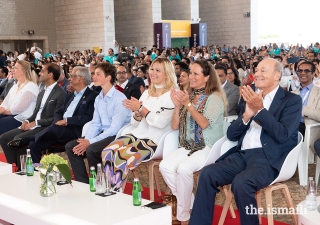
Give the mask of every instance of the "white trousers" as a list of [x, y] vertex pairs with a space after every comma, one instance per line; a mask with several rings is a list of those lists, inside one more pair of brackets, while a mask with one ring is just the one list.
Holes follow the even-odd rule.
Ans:
[[193, 187], [193, 173], [201, 169], [206, 160], [211, 148], [206, 146], [204, 149], [196, 151], [190, 156], [188, 156], [189, 151], [184, 148], [180, 148], [174, 151], [169, 155], [164, 158], [161, 162], [159, 166], [160, 171], [166, 183], [171, 190], [172, 194], [176, 196], [177, 200], [177, 219], [180, 221], [186, 221], [190, 219], [190, 209], [193, 203], [192, 193]]

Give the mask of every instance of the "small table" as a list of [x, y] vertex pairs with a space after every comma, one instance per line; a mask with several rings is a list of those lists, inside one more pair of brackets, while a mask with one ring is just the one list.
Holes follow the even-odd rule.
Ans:
[[320, 225], [320, 212], [317, 210], [320, 210], [320, 196], [318, 196], [317, 199], [317, 209], [313, 211], [310, 211], [306, 209], [305, 205], [305, 201], [300, 202], [297, 206], [298, 220], [298, 225]]
[[0, 175], [4, 175], [12, 173], [12, 165], [7, 163], [0, 162]]
[[[17, 175], [13, 173], [1, 176], [0, 189], [0, 219], [18, 225], [32, 224], [33, 225], [64, 225], [68, 224], [95, 225], [126, 225], [130, 224], [149, 225], [167, 225], [171, 224], [171, 207], [168, 206], [153, 210], [149, 208], [137, 206], [133, 206], [131, 195], [120, 193], [107, 197], [103, 197], [97, 196], [89, 190], [89, 185], [74, 181], [72, 183], [73, 187], [68, 184], [60, 186], [56, 186], [57, 194], [51, 197], [44, 197], [40, 196], [39, 189], [40, 182], [39, 173], [35, 172], [34, 176], [30, 177]], [[142, 206], [151, 202], [143, 199]]]

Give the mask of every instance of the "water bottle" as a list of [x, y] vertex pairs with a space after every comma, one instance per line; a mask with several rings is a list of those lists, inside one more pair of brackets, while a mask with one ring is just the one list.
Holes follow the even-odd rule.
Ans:
[[133, 205], [136, 206], [140, 206], [142, 203], [141, 191], [141, 187], [139, 181], [139, 179], [138, 178], [134, 178], [134, 182], [132, 191], [133, 201]]
[[96, 193], [104, 193], [105, 190], [104, 185], [104, 175], [102, 169], [101, 163], [100, 163], [98, 164], [97, 165], [97, 169], [96, 184]]
[[34, 174], [34, 170], [32, 158], [30, 153], [30, 149], [25, 150], [27, 151], [27, 155], [26, 166], [26, 172], [27, 176], [33, 176]]
[[90, 175], [89, 180], [90, 190], [91, 192], [95, 192], [96, 190], [96, 174], [95, 169], [92, 165], [92, 167], [90, 167]]
[[313, 181], [313, 177], [309, 177], [308, 185], [308, 189], [306, 199], [306, 208], [311, 211], [313, 211], [317, 208], [316, 191], [316, 185], [314, 179]]

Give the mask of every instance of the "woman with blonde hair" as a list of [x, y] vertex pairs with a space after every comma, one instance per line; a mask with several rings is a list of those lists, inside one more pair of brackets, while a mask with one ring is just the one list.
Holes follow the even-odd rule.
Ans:
[[3, 102], [0, 106], [0, 135], [4, 133], [20, 126], [22, 122], [31, 116], [35, 107], [36, 103], [36, 99], [39, 92], [38, 85], [37, 87], [35, 73], [31, 71], [31, 66], [29, 62], [21, 60], [16, 62], [16, 63], [12, 71], [13, 78], [17, 81], [10, 90]]
[[173, 65], [167, 58], [156, 58], [152, 63], [150, 67], [149, 74], [151, 82], [150, 88], [143, 93], [139, 100], [134, 98], [124, 100], [123, 102], [124, 106], [133, 112], [131, 120], [131, 125], [135, 127], [130, 133], [120, 137], [107, 146], [102, 152], [102, 159], [105, 171], [110, 180], [111, 186], [115, 191], [121, 188], [126, 178], [129, 171], [135, 168], [143, 161], [152, 157], [163, 134], [171, 130], [171, 118], [173, 114], [174, 105], [170, 97], [170, 89], [177, 89], [177, 83]]
[[190, 68], [190, 86], [194, 91], [189, 95], [187, 91], [171, 90], [171, 98], [175, 106], [172, 118], [171, 125], [173, 130], [179, 129], [179, 148], [164, 158], [160, 164], [159, 168], [166, 183], [171, 190], [173, 195], [177, 198], [177, 219], [183, 224], [188, 224], [190, 216], [190, 208], [193, 204], [194, 197], [192, 193], [193, 187], [193, 173], [201, 169], [212, 147], [216, 141], [223, 137], [223, 118], [227, 111], [227, 101], [218, 76], [213, 67], [209, 62], [204, 60], [200, 61], [198, 60], [193, 63]]

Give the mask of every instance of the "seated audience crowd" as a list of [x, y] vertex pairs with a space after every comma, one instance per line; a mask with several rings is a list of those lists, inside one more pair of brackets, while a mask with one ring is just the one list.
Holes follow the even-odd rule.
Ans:
[[[286, 157], [296, 144], [299, 131], [304, 135], [306, 125], [320, 122], [320, 43], [306, 47], [299, 45], [279, 48], [276, 43], [258, 47], [205, 46], [158, 49], [155, 45], [149, 50], [143, 46], [140, 53], [134, 43], [128, 47], [116, 45], [105, 54], [101, 48], [98, 54], [92, 50], [59, 52], [50, 50], [42, 56], [42, 51], [35, 42], [33, 47], [21, 54], [17, 51], [5, 53], [0, 49], [1, 64], [0, 71], [0, 144], [8, 162], [21, 169], [19, 157], [29, 148], [34, 163], [38, 163], [47, 149], [58, 148], [67, 153], [76, 181], [89, 183], [88, 171], [84, 162], [86, 157], [90, 168], [102, 163], [113, 190], [119, 191], [130, 172], [144, 161], [153, 157], [162, 136], [169, 131], [178, 130], [179, 147], [162, 160], [159, 167], [161, 174], [177, 201], [177, 220], [182, 224], [212, 224], [214, 200], [220, 186], [231, 184], [240, 216], [241, 224], [258, 224], [258, 215], [246, 215], [245, 207], [249, 205], [256, 207], [255, 192], [269, 185], [277, 176]], [[213, 145], [225, 135], [232, 141], [238, 141], [237, 146], [229, 150], [215, 162], [202, 168]], [[193, 194], [193, 173], [201, 169], [196, 197]], [[225, 134], [223, 130], [223, 117], [232, 117], [233, 121]], [[121, 128], [127, 125], [133, 126], [131, 131], [116, 137]], [[313, 144], [316, 151], [320, 157], [320, 139]], [[87, 133], [83, 134], [83, 126], [89, 122]]]

